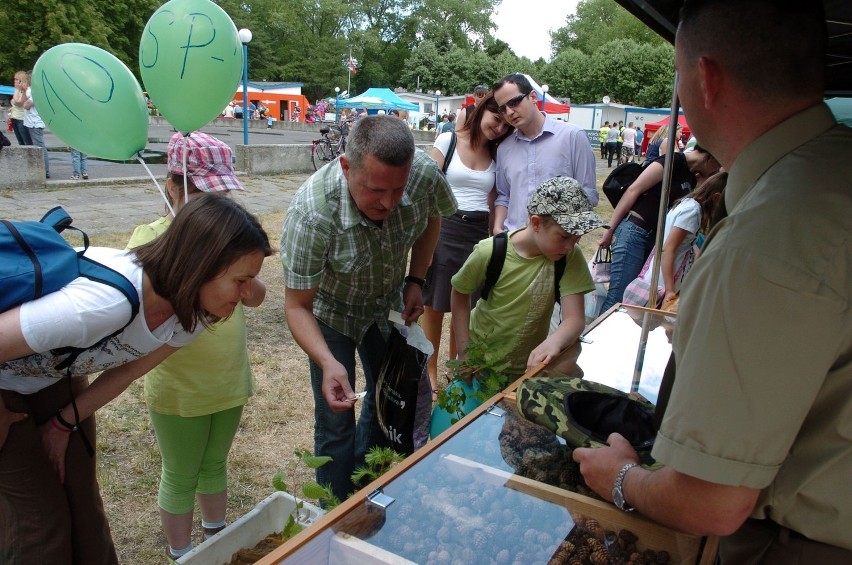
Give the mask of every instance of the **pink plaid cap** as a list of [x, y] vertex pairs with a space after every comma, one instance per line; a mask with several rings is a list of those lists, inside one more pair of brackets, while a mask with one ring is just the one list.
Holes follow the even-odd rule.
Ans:
[[196, 131], [184, 137], [182, 133], [176, 133], [171, 138], [167, 150], [168, 172], [183, 176], [183, 149], [185, 145], [188, 150], [186, 157], [186, 174], [193, 183], [200, 191], [209, 192], [236, 190], [243, 190], [244, 188], [235, 175], [232, 160], [232, 150], [227, 144], [209, 135]]

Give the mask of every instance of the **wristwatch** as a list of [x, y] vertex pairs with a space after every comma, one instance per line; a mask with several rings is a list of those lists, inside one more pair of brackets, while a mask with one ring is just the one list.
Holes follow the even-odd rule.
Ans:
[[425, 279], [413, 276], [414, 275], [407, 275], [404, 279], [404, 283], [412, 283], [417, 285], [423, 288], [425, 284]]
[[623, 491], [623, 481], [628, 471], [634, 467], [638, 467], [638, 463], [627, 463], [622, 467], [617, 476], [612, 491], [612, 495], [613, 503], [621, 510], [627, 512], [633, 511], [635, 509], [626, 502]]

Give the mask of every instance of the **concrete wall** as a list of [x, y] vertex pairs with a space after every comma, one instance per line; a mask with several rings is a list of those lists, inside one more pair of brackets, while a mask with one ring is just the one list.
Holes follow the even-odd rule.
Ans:
[[[314, 169], [311, 159], [311, 145], [297, 144], [253, 144], [248, 146], [242, 145], [236, 145], [236, 158], [235, 169], [245, 173], [250, 176], [275, 175], [294, 173], [313, 173]], [[428, 152], [432, 143], [416, 143], [416, 147]]]
[[0, 190], [14, 189], [12, 190], [45, 189], [45, 176], [44, 155], [42, 147], [13, 145], [0, 149]]
[[296, 144], [253, 144], [248, 146], [242, 145], [236, 145], [236, 161], [235, 166], [236, 170], [244, 172], [250, 176], [261, 175], [274, 175], [286, 173], [307, 173], [315, 171], [311, 162], [311, 150], [310, 145]]

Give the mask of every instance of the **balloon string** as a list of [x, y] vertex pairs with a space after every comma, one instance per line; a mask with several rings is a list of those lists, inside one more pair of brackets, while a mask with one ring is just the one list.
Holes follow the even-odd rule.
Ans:
[[151, 178], [157, 187], [165, 202], [166, 206], [172, 215], [174, 217], [174, 211], [163, 189], [151, 171], [147, 164], [143, 159], [140, 152], [137, 152], [136, 157], [138, 161], [142, 164], [144, 168]]
[[184, 198], [183, 203], [184, 205], [188, 203], [188, 191], [187, 168], [188, 138], [191, 132], [184, 134], [184, 138], [182, 160], [183, 181], [184, 187]]

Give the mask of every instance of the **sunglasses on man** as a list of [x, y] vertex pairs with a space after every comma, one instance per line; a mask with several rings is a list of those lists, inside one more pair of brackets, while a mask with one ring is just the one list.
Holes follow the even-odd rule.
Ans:
[[520, 94], [512, 98], [502, 105], [498, 106], [498, 112], [501, 114], [505, 114], [508, 108], [514, 109], [530, 94], [528, 93], [524, 94]]

